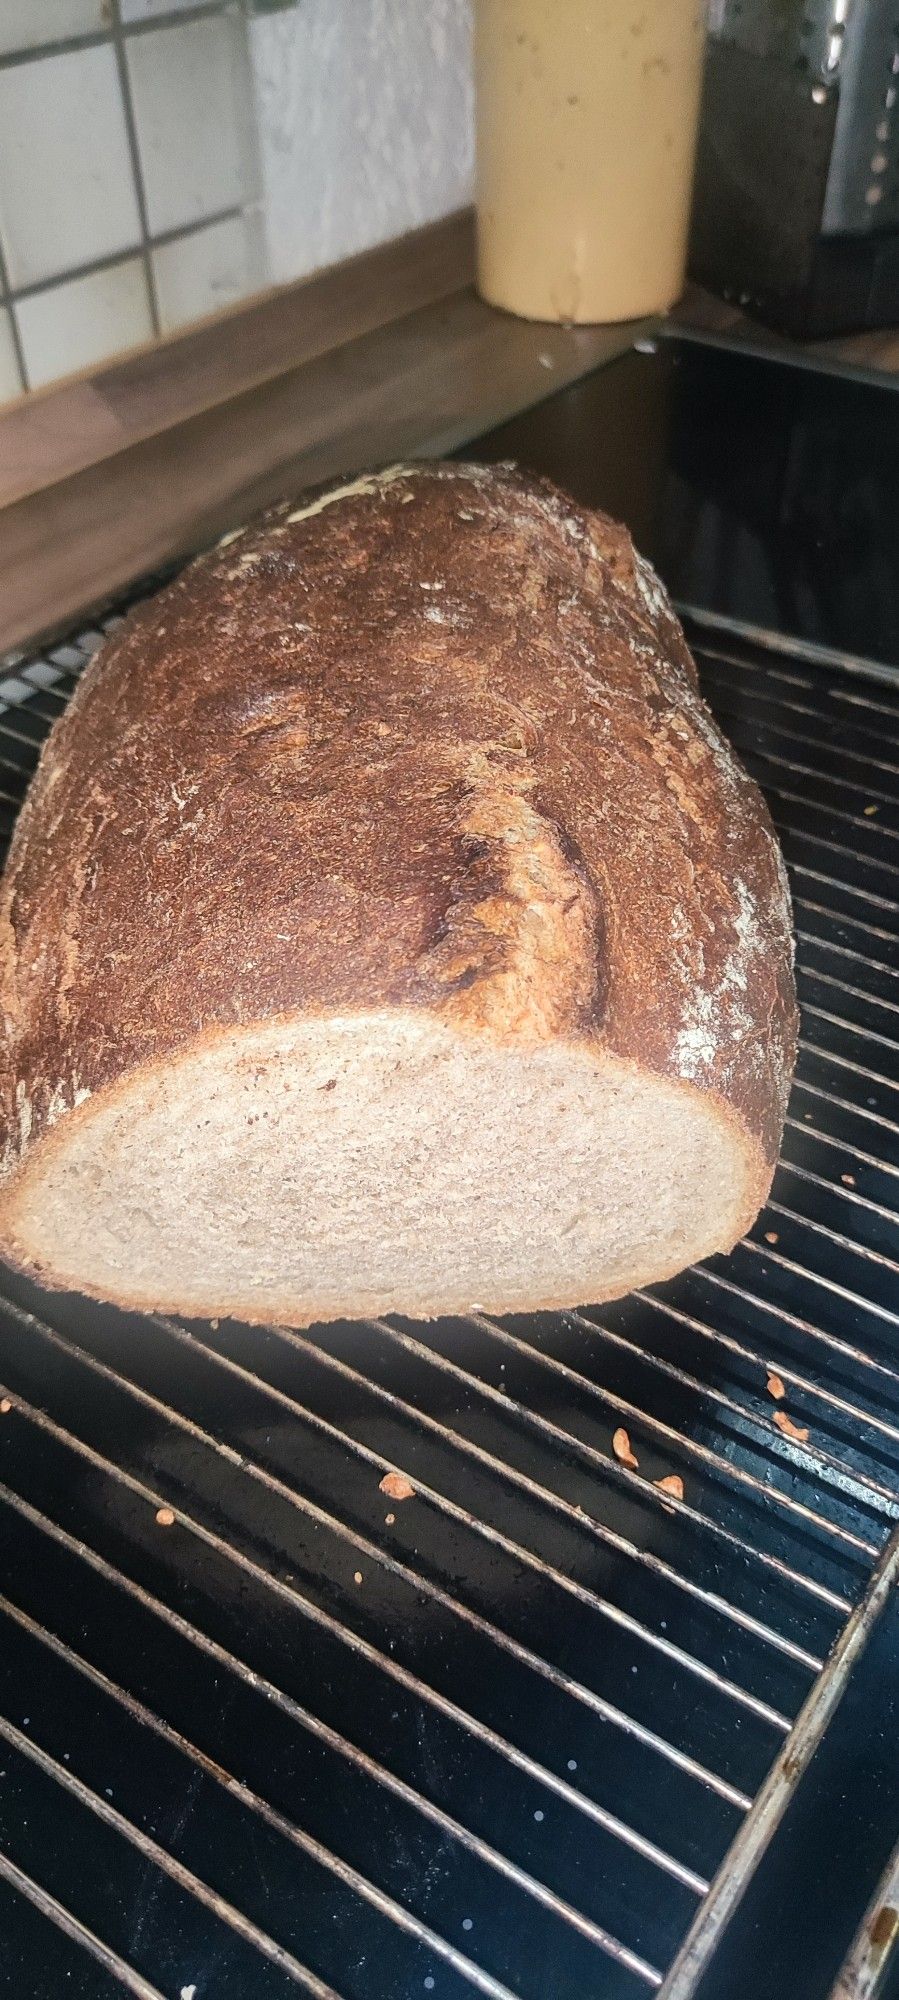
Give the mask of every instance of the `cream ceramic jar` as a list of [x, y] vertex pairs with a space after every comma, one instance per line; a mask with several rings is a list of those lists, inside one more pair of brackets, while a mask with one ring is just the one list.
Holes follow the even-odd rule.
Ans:
[[706, 10], [699, 0], [475, 0], [479, 290], [488, 301], [533, 320], [586, 322], [618, 321], [669, 307], [682, 290], [701, 79]]

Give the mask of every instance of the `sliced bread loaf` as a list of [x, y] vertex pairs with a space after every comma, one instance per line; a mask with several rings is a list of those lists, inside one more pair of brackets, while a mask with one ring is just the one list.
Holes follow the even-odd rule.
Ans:
[[601, 1300], [734, 1244], [765, 1200], [780, 1139], [796, 1038], [790, 908], [781, 856], [760, 794], [730, 753], [698, 691], [695, 670], [666, 595], [622, 528], [514, 469], [449, 463], [392, 468], [277, 509], [226, 540], [130, 616], [103, 648], [49, 739], [17, 829], [3, 887], [0, 1252], [41, 1279], [132, 1306], [297, 1322], [396, 1310], [421, 1317], [477, 1306], [500, 1311]]

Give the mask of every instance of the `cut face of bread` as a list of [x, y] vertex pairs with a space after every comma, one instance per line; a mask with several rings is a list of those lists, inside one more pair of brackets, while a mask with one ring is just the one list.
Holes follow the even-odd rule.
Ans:
[[8, 1197], [4, 1232], [22, 1262], [39, 1273], [52, 1244], [52, 1281], [142, 1308], [306, 1322], [395, 1311], [422, 1317], [477, 1307], [501, 1312], [608, 1298], [736, 1241], [765, 1194], [766, 1165], [720, 1100], [685, 1083], [660, 1079], [595, 1047], [559, 1040], [525, 1048], [459, 1032], [415, 1010], [397, 1010], [269, 1023], [206, 1037], [174, 1062], [133, 1072], [65, 1117], [36, 1152]]

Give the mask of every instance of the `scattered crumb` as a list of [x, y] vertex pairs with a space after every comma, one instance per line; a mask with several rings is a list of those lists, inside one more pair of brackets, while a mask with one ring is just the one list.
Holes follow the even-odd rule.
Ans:
[[169, 1527], [175, 1524], [175, 1514], [170, 1508], [162, 1507], [157, 1510], [155, 1517], [157, 1524], [164, 1527]]
[[220, 1322], [218, 1318], [214, 1318], [210, 1320], [210, 1325], [212, 1329], [218, 1331]]
[[774, 1400], [779, 1401], [785, 1397], [786, 1391], [782, 1378], [775, 1372], [769, 1371], [767, 1375], [767, 1389], [769, 1394]]
[[864, 809], [864, 815], [869, 817], [877, 814], [878, 810], [878, 806], [875, 804], [869, 804]]
[[392, 1471], [384, 1475], [379, 1484], [379, 1490], [393, 1500], [402, 1501], [415, 1497], [415, 1488], [402, 1472]]
[[856, 1183], [855, 1176], [848, 1173], [843, 1173], [840, 1178], [843, 1184], [849, 1187], [855, 1187]]
[[765, 1241], [772, 1245], [776, 1245], [780, 1239], [777, 1231], [765, 1231]]
[[361, 1585], [363, 1581], [363, 1577], [362, 1572], [357, 1570], [354, 1574], [354, 1580], [357, 1585]]
[[631, 1469], [638, 1469], [638, 1460], [631, 1448], [628, 1431], [620, 1426], [613, 1434], [612, 1443], [613, 1450], [617, 1459]]
[[5, 1414], [3, 1415], [10, 1413], [12, 1406], [11, 1400], [7, 1397], [3, 1397], [0, 1401], [0, 1413]]
[[394, 1525], [396, 1518], [392, 1512], [385, 1515], [385, 1521], [386, 1525], [390, 1526]]
[[878, 1951], [878, 1957], [883, 1948], [891, 1944], [899, 1927], [899, 1912], [891, 1903], [885, 1903], [880, 1907], [869, 1927], [870, 1942]]
[[774, 1414], [773, 1421], [780, 1431], [786, 1436], [798, 1442], [807, 1442], [809, 1437], [808, 1429], [794, 1423], [785, 1411], [778, 1410]]
[[654, 1483], [657, 1489], [668, 1494], [681, 1501], [684, 1499], [684, 1490], [683, 1481], [679, 1474], [665, 1475]]

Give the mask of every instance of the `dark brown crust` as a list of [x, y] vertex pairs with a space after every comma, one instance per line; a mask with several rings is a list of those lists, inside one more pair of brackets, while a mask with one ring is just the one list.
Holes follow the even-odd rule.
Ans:
[[98, 657], [48, 742], [15, 835], [0, 907], [5, 1042], [0, 1090], [8, 1171], [72, 1105], [144, 1064], [173, 1055], [210, 1029], [300, 1013], [415, 1005], [469, 1031], [520, 1041], [570, 1035], [721, 1096], [773, 1164], [779, 1143], [796, 1038], [789, 909], [782, 862], [761, 795], [731, 757], [697, 691], [695, 670], [670, 606], [621, 527], [512, 469], [433, 464], [371, 479], [310, 511], [286, 503], [205, 557], [127, 619]]

